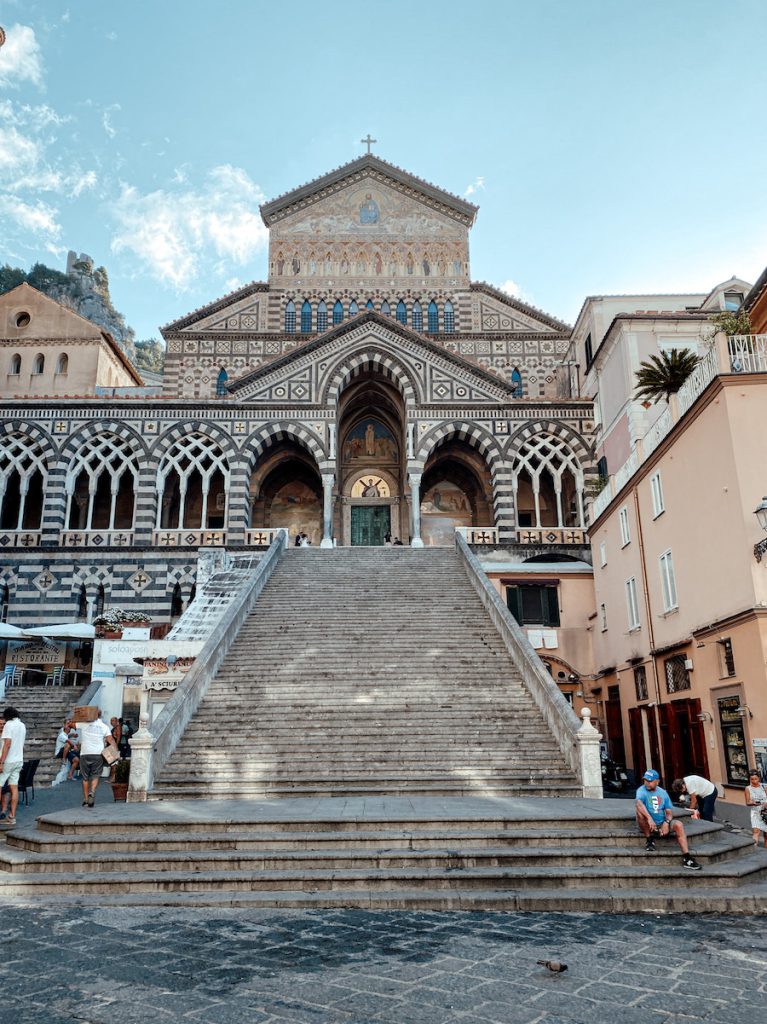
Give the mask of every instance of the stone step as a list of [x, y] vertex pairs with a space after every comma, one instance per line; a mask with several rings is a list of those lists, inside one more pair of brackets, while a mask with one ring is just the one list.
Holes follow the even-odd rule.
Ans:
[[332, 797], [427, 796], [448, 798], [481, 796], [501, 798], [539, 796], [552, 798], [566, 795], [578, 797], [582, 788], [575, 783], [550, 787], [542, 783], [504, 785], [488, 780], [453, 780], [447, 778], [435, 783], [411, 783], [407, 780], [383, 783], [339, 782], [330, 785], [319, 782], [313, 784], [305, 783], [292, 785], [288, 782], [256, 784], [232, 782], [202, 786], [198, 783], [186, 786], [170, 779], [157, 780], [149, 798], [160, 800], [219, 799], [226, 800], [234, 798], [242, 799], [263, 798]]

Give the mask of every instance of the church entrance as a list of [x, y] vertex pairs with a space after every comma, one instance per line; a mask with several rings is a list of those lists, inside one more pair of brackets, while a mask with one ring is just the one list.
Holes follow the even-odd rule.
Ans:
[[383, 546], [386, 533], [391, 533], [390, 507], [386, 505], [368, 505], [364, 506], [351, 506], [351, 542], [353, 546]]

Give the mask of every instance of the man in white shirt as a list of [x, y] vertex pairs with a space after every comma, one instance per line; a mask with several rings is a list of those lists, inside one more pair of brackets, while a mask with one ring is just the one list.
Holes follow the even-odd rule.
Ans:
[[674, 781], [671, 788], [676, 795], [689, 795], [689, 808], [693, 813], [693, 817], [699, 817], [704, 820], [713, 821], [715, 804], [718, 794], [718, 790], [712, 782], [701, 776], [691, 775]]
[[95, 792], [99, 782], [104, 764], [102, 753], [107, 742], [112, 742], [111, 730], [100, 718], [101, 712], [99, 708], [97, 720], [90, 722], [77, 722], [76, 726], [80, 737], [80, 768], [83, 790], [83, 806], [93, 807], [95, 802]]
[[0, 739], [0, 790], [7, 783], [10, 791], [3, 800], [1, 817], [4, 824], [11, 827], [16, 826], [16, 813], [18, 802], [18, 781], [24, 758], [24, 744], [26, 733], [26, 728], [19, 718], [17, 710], [12, 707], [6, 707], [3, 712], [4, 725]]

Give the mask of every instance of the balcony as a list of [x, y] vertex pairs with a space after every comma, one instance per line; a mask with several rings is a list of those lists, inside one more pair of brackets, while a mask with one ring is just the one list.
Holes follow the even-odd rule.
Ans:
[[227, 535], [226, 530], [167, 529], [153, 531], [153, 542], [154, 546], [163, 548], [180, 547], [225, 546]]
[[66, 548], [94, 548], [129, 547], [134, 544], [134, 535], [132, 530], [105, 530], [92, 529], [88, 530], [73, 530], [63, 531], [60, 536], [60, 543]]

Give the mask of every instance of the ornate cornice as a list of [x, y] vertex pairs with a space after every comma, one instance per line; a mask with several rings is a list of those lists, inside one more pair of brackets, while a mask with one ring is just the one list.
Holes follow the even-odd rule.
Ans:
[[484, 282], [470, 282], [470, 291], [483, 293], [500, 301], [521, 313], [543, 322], [547, 324], [559, 333], [569, 336], [572, 330], [571, 326], [536, 307], [520, 301], [497, 288]]
[[254, 281], [194, 310], [180, 318], [161, 327], [160, 331], [164, 338], [168, 337], [166, 332], [178, 331], [191, 324], [208, 316], [213, 315], [235, 302], [254, 294], [266, 292], [270, 290], [267, 282]]

